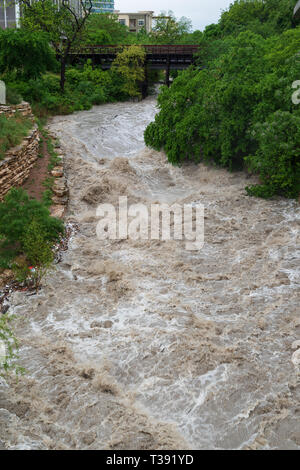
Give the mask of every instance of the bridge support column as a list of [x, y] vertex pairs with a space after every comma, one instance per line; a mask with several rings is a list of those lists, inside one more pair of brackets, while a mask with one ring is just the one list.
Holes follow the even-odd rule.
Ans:
[[168, 56], [166, 64], [166, 80], [165, 84], [167, 85], [168, 88], [170, 85], [170, 56]]

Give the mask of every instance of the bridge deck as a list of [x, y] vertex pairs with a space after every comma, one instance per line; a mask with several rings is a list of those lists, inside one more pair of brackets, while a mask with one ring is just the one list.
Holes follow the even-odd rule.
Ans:
[[[194, 45], [143, 45], [146, 51], [146, 55], [193, 55], [199, 50], [200, 46]], [[130, 45], [90, 45], [86, 46], [82, 46], [72, 53], [75, 54], [82, 54], [105, 55], [116, 55], [117, 53], [122, 51], [124, 47], [130, 47]]]
[[[169, 74], [170, 70], [183, 70], [195, 63], [195, 54], [200, 50], [200, 46], [194, 45], [143, 45], [146, 52], [146, 64], [152, 69], [166, 70], [167, 76], [167, 84], [169, 81]], [[126, 47], [130, 47], [130, 45], [88, 45], [77, 48], [70, 53], [70, 60], [73, 65], [83, 60], [91, 59], [94, 65], [98, 65], [102, 67], [102, 69], [109, 69], [117, 54], [122, 51]]]

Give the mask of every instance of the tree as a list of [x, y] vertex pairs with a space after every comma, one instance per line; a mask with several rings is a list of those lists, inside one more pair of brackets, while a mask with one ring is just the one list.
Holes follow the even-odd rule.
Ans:
[[31, 278], [35, 289], [38, 290], [44, 277], [51, 268], [54, 258], [51, 242], [47, 238], [47, 233], [41, 229], [40, 223], [36, 220], [34, 218], [26, 230], [22, 242], [24, 252], [30, 264], [32, 264], [31, 269]]
[[104, 14], [91, 14], [88, 18], [86, 22], [82, 36], [83, 41], [88, 44], [107, 44], [112, 45], [123, 44], [127, 42], [129, 34], [128, 28], [124, 25], [119, 23], [117, 15], [102, 13]]
[[5, 30], [0, 30], [0, 71], [1, 73], [13, 71], [17, 71], [18, 76], [26, 80], [32, 78], [37, 78], [48, 69], [53, 67], [55, 63], [55, 57], [53, 51], [49, 46], [47, 35], [44, 33], [36, 31], [27, 31], [20, 29], [7, 29]]
[[35, 31], [43, 31], [47, 33], [50, 41], [55, 50], [60, 61], [60, 77], [60, 88], [64, 93], [66, 64], [72, 48], [77, 45], [87, 20], [92, 10], [92, 0], [78, 0], [78, 2], [71, 2], [67, 0], [60, 0], [58, 9], [57, 3], [50, 0], [37, 0], [33, 2], [30, 0], [17, 0], [23, 11], [22, 26], [28, 30]]
[[191, 32], [192, 28], [191, 20], [184, 17], [178, 20], [177, 20], [172, 11], [167, 12], [161, 12], [156, 19], [156, 23], [151, 34], [151, 36], [157, 44], [174, 44], [179, 41], [182, 36]]
[[293, 12], [296, 2], [295, 0], [236, 0], [230, 5], [229, 9], [223, 12], [219, 22], [219, 26], [223, 36], [230, 34], [238, 35], [242, 31], [248, 30], [266, 37], [279, 33], [289, 28], [293, 27]]
[[140, 85], [144, 81], [145, 77], [144, 63], [145, 63], [146, 52], [142, 46], [133, 45], [127, 48], [124, 48], [122, 52], [118, 53], [116, 58], [113, 64], [113, 68], [117, 68], [117, 69], [120, 74], [124, 79], [123, 91], [130, 96], [135, 97], [135, 96], [140, 97], [141, 96]]
[[300, 106], [292, 101], [293, 83], [298, 81], [300, 76], [299, 44], [300, 38], [300, 28], [295, 28], [265, 39], [263, 36], [247, 30], [240, 33], [237, 37], [231, 36], [224, 37], [222, 48], [217, 40], [213, 40], [214, 47], [206, 54], [206, 69], [190, 68], [182, 72], [174, 81], [170, 89], [164, 88], [158, 98], [160, 111], [145, 132], [145, 143], [157, 150], [164, 149], [170, 162], [174, 164], [179, 164], [188, 159], [198, 162], [202, 160], [211, 161], [230, 169], [247, 167], [250, 172], [258, 173], [261, 184], [247, 188], [248, 194], [270, 197], [276, 194], [292, 197], [298, 197], [300, 189], [300, 131]]

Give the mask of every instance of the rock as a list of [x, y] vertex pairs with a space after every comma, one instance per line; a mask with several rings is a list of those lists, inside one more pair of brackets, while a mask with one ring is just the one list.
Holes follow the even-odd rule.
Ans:
[[55, 179], [54, 184], [52, 189], [54, 194], [59, 197], [62, 197], [68, 194], [68, 189], [65, 178], [61, 177], [62, 178]]
[[64, 196], [65, 197], [60, 197], [56, 195], [55, 195], [52, 197], [52, 201], [54, 205], [67, 205], [68, 201], [68, 197]]
[[64, 173], [63, 168], [62, 166], [58, 166], [54, 168], [53, 169], [51, 172], [52, 176], [56, 177], [54, 178], [59, 178], [63, 177]]
[[53, 192], [57, 197], [62, 198], [68, 194], [68, 192], [67, 188], [64, 187], [64, 188], [56, 186], [55, 186], [52, 188]]
[[7, 284], [13, 280], [14, 276], [12, 271], [8, 269], [5, 269], [0, 276], [0, 286], [3, 286]]
[[[23, 140], [20, 145], [9, 149], [5, 154], [4, 159], [0, 161], [0, 200], [2, 200], [6, 193], [13, 187], [21, 186], [29, 176], [31, 169], [35, 164], [38, 158], [39, 152], [39, 143], [40, 139], [39, 132], [37, 125], [34, 123], [32, 128]], [[14, 107], [9, 107], [3, 112], [8, 117], [10, 111], [12, 116], [17, 109], [21, 114], [30, 116], [31, 110], [29, 104], [25, 103], [22, 108]]]
[[9, 305], [3, 305], [0, 310], [1, 314], [5, 314], [7, 313], [9, 309]]
[[53, 207], [52, 205], [50, 212], [51, 212], [51, 216], [53, 217], [62, 219], [64, 217], [65, 213], [65, 206], [63, 205], [54, 205]]
[[291, 362], [295, 365], [293, 366], [298, 367], [300, 364], [300, 349], [297, 349], [293, 354], [291, 360]]
[[300, 340], [297, 340], [293, 342], [291, 346], [291, 349], [295, 350], [299, 348], [300, 348]]

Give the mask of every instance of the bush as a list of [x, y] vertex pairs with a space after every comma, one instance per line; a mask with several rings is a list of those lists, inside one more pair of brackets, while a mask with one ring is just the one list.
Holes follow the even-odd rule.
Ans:
[[31, 120], [18, 114], [17, 113], [14, 117], [8, 118], [0, 114], [0, 160], [4, 158], [6, 151], [15, 146], [21, 143], [23, 139], [28, 133], [29, 130], [33, 125]]
[[259, 145], [256, 155], [245, 158], [249, 168], [255, 172], [259, 173], [262, 184], [253, 186], [247, 189], [249, 194], [263, 197], [270, 197], [277, 193], [289, 197], [297, 197], [300, 192], [300, 160], [299, 156], [300, 142], [300, 117], [288, 112], [282, 111], [277, 111], [269, 116], [266, 122], [256, 124], [254, 133]]
[[131, 97], [141, 97], [141, 85], [144, 80], [145, 76], [144, 66], [146, 55], [145, 49], [141, 46], [133, 45], [129, 47], [125, 47], [122, 52], [118, 53], [113, 63], [113, 69], [117, 71], [123, 78], [123, 84], [122, 89], [124, 93]]
[[21, 95], [16, 92], [13, 88], [7, 87], [6, 88], [6, 100], [8, 105], [16, 105], [21, 103], [22, 102], [22, 98]]
[[30, 264], [32, 264], [31, 272], [31, 276], [34, 288], [37, 290], [40, 286], [43, 278], [51, 268], [54, 257], [52, 250], [52, 245], [47, 236], [47, 233], [41, 229], [41, 224], [36, 220], [34, 218], [25, 231], [22, 243], [24, 252]]
[[128, 95], [122, 89], [124, 81], [120, 74], [115, 70], [104, 71], [100, 68], [92, 68], [91, 61], [87, 61], [87, 63], [81, 68], [68, 67], [66, 73], [66, 79], [65, 92], [62, 94], [60, 90], [60, 80], [59, 76], [52, 73], [48, 73], [39, 78], [24, 81], [19, 79], [14, 73], [7, 74], [4, 78], [9, 85], [10, 89], [30, 103], [35, 114], [41, 117], [54, 114], [64, 115], [77, 111], [90, 109], [93, 105], [97, 105], [112, 101], [128, 99]]
[[24, 190], [13, 188], [9, 192], [5, 197], [3, 202], [0, 205], [0, 267], [9, 267], [16, 256], [20, 253], [24, 253], [24, 238], [33, 220], [38, 224], [39, 229], [46, 241], [54, 243], [64, 231], [63, 224], [61, 220], [51, 217], [48, 208], [42, 203], [35, 199], [31, 199]]

